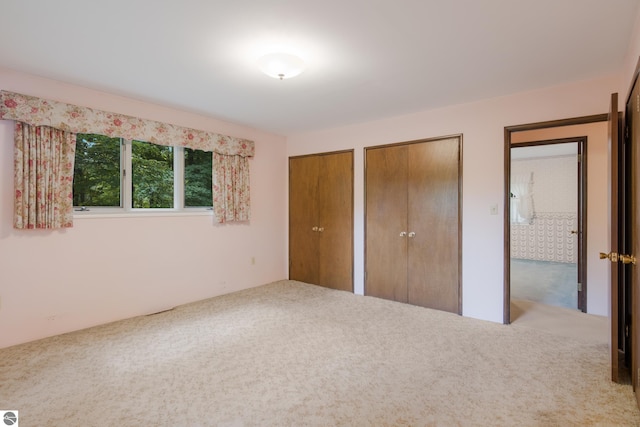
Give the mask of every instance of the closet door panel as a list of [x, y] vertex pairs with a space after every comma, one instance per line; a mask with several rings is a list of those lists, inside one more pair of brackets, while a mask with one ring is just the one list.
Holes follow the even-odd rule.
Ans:
[[408, 166], [408, 227], [410, 232], [415, 233], [414, 237], [409, 237], [408, 266], [408, 302], [417, 305], [456, 313], [460, 313], [459, 252], [459, 138], [452, 138], [409, 145]]
[[319, 156], [307, 156], [309, 157], [291, 158], [289, 162], [289, 276], [290, 280], [297, 280], [308, 283], [316, 283], [318, 276], [319, 257], [317, 241], [319, 233], [312, 228], [318, 226], [318, 207], [316, 194], [318, 190], [318, 177], [320, 173], [321, 163]]
[[353, 157], [353, 152], [344, 152], [322, 156], [322, 172], [320, 176], [318, 193], [319, 229], [318, 235], [319, 251], [319, 272], [318, 284], [335, 289], [353, 292]]
[[403, 146], [366, 149], [366, 245], [365, 252], [366, 272], [365, 295], [373, 296], [407, 303], [407, 237], [400, 234], [407, 232], [407, 148]]

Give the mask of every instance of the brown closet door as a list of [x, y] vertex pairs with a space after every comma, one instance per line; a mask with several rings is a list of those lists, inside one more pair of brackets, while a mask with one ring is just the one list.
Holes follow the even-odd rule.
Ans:
[[407, 146], [393, 146], [366, 150], [366, 261], [366, 271], [365, 294], [371, 296], [403, 302], [407, 302], [407, 161]]
[[319, 246], [319, 259], [318, 280], [317, 284], [338, 290], [353, 291], [353, 152], [343, 152], [321, 156], [322, 164], [317, 196], [319, 217], [317, 237]]
[[317, 193], [318, 179], [322, 162], [320, 156], [306, 156], [306, 157], [289, 158], [289, 279], [310, 283], [316, 283], [318, 278], [318, 232], [312, 229], [318, 226], [318, 214]]
[[409, 145], [408, 164], [408, 247], [408, 303], [460, 314], [459, 253], [459, 157], [460, 147], [458, 138], [422, 142]]

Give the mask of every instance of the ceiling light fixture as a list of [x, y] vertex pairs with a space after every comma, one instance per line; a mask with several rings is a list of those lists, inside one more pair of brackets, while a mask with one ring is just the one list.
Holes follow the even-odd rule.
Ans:
[[304, 62], [298, 57], [294, 55], [285, 53], [270, 53], [259, 58], [258, 63], [261, 71], [270, 76], [282, 80], [297, 76], [304, 71]]

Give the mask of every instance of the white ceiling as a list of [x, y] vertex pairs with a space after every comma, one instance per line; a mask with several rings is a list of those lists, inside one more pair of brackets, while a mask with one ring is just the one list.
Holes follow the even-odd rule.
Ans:
[[[285, 135], [366, 121], [612, 74], [621, 71], [639, 1], [629, 0], [222, 0], [0, 0], [0, 66], [194, 112]], [[273, 46], [284, 46], [304, 59], [309, 69], [296, 78], [280, 81], [261, 74], [255, 60]]]

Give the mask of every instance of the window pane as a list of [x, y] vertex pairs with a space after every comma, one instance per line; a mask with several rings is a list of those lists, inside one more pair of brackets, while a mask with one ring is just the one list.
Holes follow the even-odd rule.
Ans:
[[212, 153], [204, 151], [184, 148], [185, 165], [184, 178], [184, 189], [185, 207], [212, 207]]
[[76, 134], [76, 146], [73, 189], [73, 206], [116, 207], [121, 207], [121, 183], [120, 179], [121, 173], [121, 138], [112, 138], [107, 136], [94, 134]]
[[132, 141], [132, 208], [173, 208], [174, 180], [173, 162], [174, 152], [173, 148], [139, 141]]

